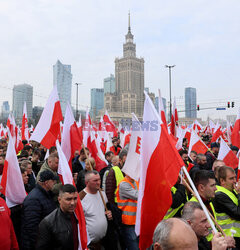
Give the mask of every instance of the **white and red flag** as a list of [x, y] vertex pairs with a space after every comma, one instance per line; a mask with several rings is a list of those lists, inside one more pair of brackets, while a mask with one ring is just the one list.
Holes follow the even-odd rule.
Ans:
[[190, 155], [190, 152], [193, 151], [197, 152], [197, 154], [204, 154], [208, 151], [208, 147], [206, 145], [197, 134], [193, 131], [192, 131], [190, 139], [189, 147], [188, 151], [188, 155]]
[[21, 137], [20, 133], [20, 129], [18, 125], [17, 127], [16, 134], [15, 149], [17, 154], [24, 148]]
[[170, 131], [173, 136], [176, 136], [176, 127], [178, 124], [178, 114], [176, 106], [176, 101], [174, 97], [174, 100], [172, 108], [171, 123]]
[[166, 118], [164, 108], [163, 102], [160, 89], [158, 89], [159, 96], [159, 100], [157, 101], [159, 101], [158, 106], [159, 104], [159, 115], [163, 123], [166, 127], [167, 129], [167, 125]]
[[195, 120], [193, 124], [193, 130], [196, 130], [201, 131], [203, 128], [201, 124], [196, 120]]
[[90, 154], [91, 152], [91, 158], [92, 156], [95, 160], [96, 164], [96, 170], [99, 171], [103, 168], [107, 166], [108, 163], [107, 162], [100, 147], [100, 143], [97, 143], [94, 131], [90, 131], [90, 136], [88, 138], [87, 145], [87, 149], [88, 147]]
[[36, 141], [40, 143], [44, 146], [49, 149], [52, 146], [54, 146], [56, 141], [59, 136], [60, 132], [60, 123], [63, 119], [62, 114], [60, 103], [57, 90], [57, 85], [54, 85], [54, 87], [48, 99], [47, 103], [45, 107], [38, 123], [30, 139]]
[[9, 208], [15, 206], [19, 204], [22, 204], [26, 196], [26, 193], [19, 165], [17, 158], [14, 144], [13, 139], [11, 135], [11, 133], [9, 133], [9, 140], [8, 145], [4, 166], [1, 182], [1, 185], [3, 189], [1, 192], [6, 196], [6, 201]]
[[226, 166], [233, 167], [231, 168], [236, 169], [238, 166], [239, 161], [237, 157], [229, 147], [225, 141], [221, 138], [220, 146], [219, 150], [218, 157], [219, 160], [223, 160], [226, 165]]
[[81, 137], [76, 123], [69, 103], [67, 103], [65, 116], [64, 121], [63, 129], [61, 146], [70, 167], [72, 170], [72, 160], [74, 156], [75, 151], [78, 150], [80, 151], [83, 142]]
[[28, 124], [27, 111], [26, 102], [24, 102], [23, 113], [22, 121], [22, 125], [21, 130], [22, 140], [26, 140], [29, 141], [30, 134], [29, 133]]
[[213, 133], [215, 129], [216, 125], [215, 124], [212, 120], [209, 120], [209, 123], [210, 133]]
[[153, 233], [156, 226], [163, 218], [172, 203], [171, 187], [176, 183], [180, 169], [184, 164], [173, 143], [155, 108], [149, 96], [145, 93], [146, 96], [144, 105], [143, 122], [144, 129], [142, 129], [141, 160], [140, 180], [140, 184], [137, 207], [136, 227], [135, 228], [137, 235], [141, 234], [139, 243], [140, 249], [145, 249], [151, 246]]
[[103, 117], [103, 122], [104, 120], [105, 124], [106, 131], [111, 132], [113, 133], [113, 137], [117, 137], [118, 136], [117, 131], [117, 129], [111, 119], [106, 109], [105, 114]]
[[7, 126], [13, 138], [13, 139], [14, 145], [16, 141], [17, 129], [17, 128], [14, 117], [12, 114], [9, 114], [9, 116], [7, 122]]
[[92, 129], [92, 124], [88, 108], [86, 110], [86, 117], [83, 129], [83, 143], [86, 148], [87, 146], [88, 137], [90, 136], [90, 132]]
[[219, 123], [217, 123], [215, 127], [211, 141], [212, 142], [216, 142], [221, 135], [223, 137], [222, 129]]
[[133, 179], [137, 181], [139, 181], [140, 171], [140, 155], [141, 145], [142, 133], [141, 124], [135, 114], [132, 114], [132, 131], [127, 157], [124, 165], [122, 169], [122, 171]]
[[[78, 248], [79, 250], [86, 249], [87, 249], [87, 241], [88, 243], [87, 234], [85, 219], [83, 210], [79, 196], [78, 195], [77, 206], [75, 210], [75, 216], [77, 217], [78, 221], [78, 237], [79, 241]], [[57, 151], [59, 156], [59, 160], [58, 173], [63, 184], [71, 184], [75, 186], [74, 179], [73, 181], [72, 173], [68, 164], [68, 162], [60, 146], [58, 140], [56, 143]]]
[[239, 109], [236, 121], [233, 128], [231, 138], [232, 145], [237, 146], [239, 149], [240, 147], [240, 109]]
[[176, 146], [176, 148], [178, 151], [182, 149], [182, 146], [183, 140], [185, 137], [185, 135], [187, 131], [187, 129], [178, 128], [181, 129], [179, 133], [178, 141], [177, 142], [175, 146]]

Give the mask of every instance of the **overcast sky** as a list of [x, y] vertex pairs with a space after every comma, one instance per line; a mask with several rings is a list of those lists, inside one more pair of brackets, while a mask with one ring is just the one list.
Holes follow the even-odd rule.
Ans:
[[127, 32], [128, 18], [128, 11], [131, 11], [131, 26], [137, 50], [137, 55], [145, 58], [145, 86], [150, 88], [151, 92], [157, 93], [159, 87], [163, 97], [169, 98], [168, 72], [164, 65], [176, 65], [172, 73], [172, 96], [176, 96], [179, 111], [184, 109], [184, 87], [197, 87], [197, 97], [200, 108], [209, 107], [226, 106], [227, 101], [235, 101], [236, 108], [225, 111], [207, 110], [197, 113], [202, 117], [223, 118], [227, 113], [235, 115], [240, 104], [240, 86], [239, 82], [240, 70], [240, 0], [180, 0], [165, 1], [159, 0], [86, 0], [0, 0], [0, 92], [0, 104], [7, 99], [12, 107], [12, 89], [14, 84], [28, 83], [33, 86], [34, 94], [34, 105], [44, 106], [53, 85], [53, 72], [52, 67], [58, 59], [64, 64], [71, 64], [73, 77], [72, 100], [72, 106], [76, 103], [76, 89], [75, 82], [83, 83], [79, 88], [79, 97], [81, 110], [90, 105], [90, 88], [103, 88], [103, 79], [114, 72], [114, 58], [122, 56], [122, 46]]

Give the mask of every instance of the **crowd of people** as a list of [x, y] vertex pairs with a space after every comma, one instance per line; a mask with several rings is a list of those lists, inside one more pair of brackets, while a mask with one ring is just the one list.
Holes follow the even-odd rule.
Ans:
[[[75, 212], [78, 196], [80, 197], [85, 219], [88, 236], [88, 249], [127, 249], [132, 250], [139, 249], [139, 238], [135, 232], [135, 228], [139, 186], [139, 182], [133, 179], [122, 171], [128, 152], [128, 145], [121, 149], [119, 138], [112, 138], [113, 146], [105, 154], [105, 159], [109, 164], [98, 172], [94, 158], [93, 159], [87, 147], [75, 152], [71, 166], [72, 174], [75, 185], [67, 184], [63, 185], [58, 175], [59, 156], [55, 146], [51, 147], [47, 154], [47, 149], [40, 144], [33, 141], [23, 141], [24, 147], [17, 156], [24, 185], [27, 196], [22, 204], [8, 208], [5, 201], [5, 197], [1, 193], [0, 204], [1, 228], [0, 241], [0, 249], [21, 249], [25, 250], [36, 249], [71, 249], [75, 250], [79, 248], [78, 221]], [[153, 236], [153, 243], [148, 249], [209, 249], [220, 250], [229, 248], [234, 249], [240, 249], [240, 182], [236, 180], [237, 170], [227, 166], [224, 162], [218, 159], [219, 142], [210, 142], [212, 137], [201, 135], [209, 149], [205, 154], [199, 154], [194, 151], [188, 152], [188, 140], [184, 137], [181, 149], [179, 153], [189, 173], [204, 204], [222, 229], [223, 237], [221, 232], [214, 233], [202, 208], [195, 196], [190, 191], [183, 175], [171, 189], [172, 195], [172, 205], [157, 226]], [[7, 139], [0, 139], [0, 179], [4, 170], [4, 161], [7, 149]], [[230, 146], [234, 153], [238, 153], [238, 147]]]

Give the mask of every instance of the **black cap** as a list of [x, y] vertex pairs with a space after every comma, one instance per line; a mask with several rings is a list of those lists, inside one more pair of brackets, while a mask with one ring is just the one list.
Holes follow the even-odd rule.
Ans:
[[40, 173], [40, 177], [39, 181], [42, 182], [44, 182], [48, 180], [59, 180], [59, 177], [55, 175], [49, 170], [44, 170], [44, 171]]
[[219, 148], [220, 146], [220, 144], [216, 142], [212, 142], [211, 144], [211, 148], [215, 148], [213, 147]]

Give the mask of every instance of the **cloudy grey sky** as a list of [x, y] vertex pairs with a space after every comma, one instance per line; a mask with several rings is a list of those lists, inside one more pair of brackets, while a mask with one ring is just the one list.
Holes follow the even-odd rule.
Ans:
[[[53, 84], [52, 66], [59, 59], [63, 64], [72, 64], [73, 83], [80, 82], [84, 84], [79, 89], [80, 109], [90, 105], [90, 88], [103, 87], [103, 79], [114, 72], [114, 58], [122, 56], [122, 45], [127, 31], [128, 13], [130, 9], [132, 31], [137, 48], [137, 55], [145, 58], [145, 86], [150, 87], [150, 91], [156, 94], [159, 87], [163, 97], [169, 98], [168, 81], [168, 73], [165, 64], [176, 64], [172, 74], [173, 96], [177, 97], [178, 110], [184, 110], [184, 87], [196, 87], [199, 107], [226, 106], [227, 101], [235, 101], [236, 108], [225, 111], [208, 110], [197, 113], [202, 117], [223, 118], [228, 113], [236, 113], [240, 103], [240, 86], [239, 82], [240, 62], [240, 2], [236, 0], [180, 0], [165, 1], [161, 0], [63, 0], [0, 0], [0, 66], [0, 106], [3, 100], [9, 100], [12, 107], [12, 89], [14, 84], [28, 83], [34, 87], [34, 105], [44, 106]], [[73, 84], [72, 104], [75, 105], [76, 93], [76, 88]]]

